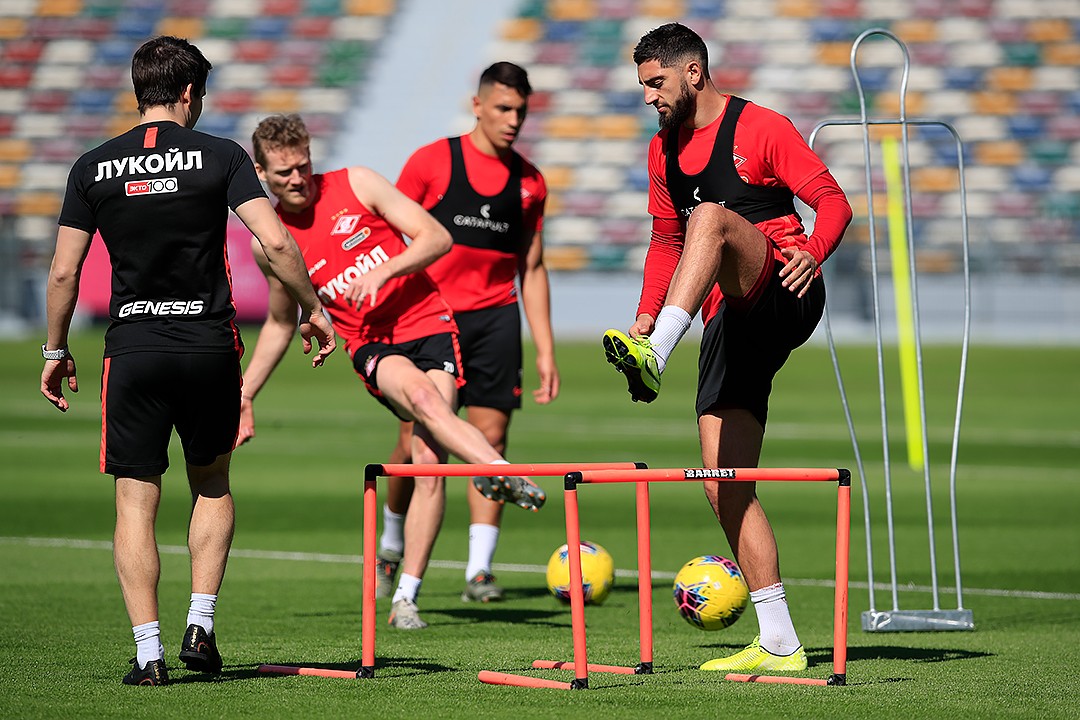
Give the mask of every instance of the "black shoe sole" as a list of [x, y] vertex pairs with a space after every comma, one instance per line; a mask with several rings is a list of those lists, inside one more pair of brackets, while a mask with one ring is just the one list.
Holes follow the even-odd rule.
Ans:
[[220, 658], [213, 658], [206, 653], [202, 653], [191, 650], [182, 650], [179, 654], [179, 658], [185, 665], [189, 671], [202, 672], [216, 674], [221, 672], [223, 664]]
[[632, 360], [630, 349], [618, 338], [612, 339], [605, 335], [602, 340], [607, 361], [614, 366], [617, 371], [624, 374], [628, 383], [628, 391], [634, 402], [650, 403], [658, 397], [657, 393], [646, 386], [641, 379], [640, 370]]

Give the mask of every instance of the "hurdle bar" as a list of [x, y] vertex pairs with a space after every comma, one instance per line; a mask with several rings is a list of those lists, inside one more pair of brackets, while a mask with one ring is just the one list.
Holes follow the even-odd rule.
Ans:
[[[355, 672], [316, 667], [261, 664], [257, 672], [269, 674], [298, 675], [354, 679], [370, 679], [375, 677], [376, 592], [376, 564], [372, 561], [377, 555], [377, 518], [378, 514], [376, 485], [378, 477], [413, 477], [417, 476], [458, 477], [509, 475], [539, 477], [555, 477], [578, 471], [613, 470], [632, 470], [645, 468], [644, 463], [626, 462], [585, 462], [581, 463], [545, 463], [471, 464], [367, 464], [364, 474], [362, 619], [361, 617], [361, 667]], [[486, 683], [560, 689], [579, 689], [587, 686], [587, 675], [567, 683], [497, 672], [481, 671], [477, 678]], [[580, 557], [578, 555], [578, 601], [584, 601], [581, 592]], [[585, 667], [584, 654], [580, 660]], [[584, 633], [583, 620], [579, 625]], [[580, 645], [585, 649], [584, 637]]]
[[[568, 473], [565, 478], [565, 491], [569, 557], [572, 588], [571, 600], [577, 599], [583, 605], [580, 569], [580, 534], [577, 484], [635, 482], [641, 487], [651, 482], [674, 482], [704, 480], [755, 482], [759, 481], [838, 482], [836, 556], [835, 567], [833, 673], [826, 679], [754, 675], [729, 673], [724, 678], [731, 681], [782, 684], [842, 686], [846, 683], [850, 526], [850, 472], [845, 469], [776, 468], [683, 468], [679, 469], [638, 469], [631, 473], [620, 470], [578, 470]], [[644, 525], [639, 504], [639, 599], [642, 603], [641, 629], [643, 665], [647, 647], [649, 655], [649, 672], [652, 671], [651, 655], [652, 641], [651, 618], [651, 566], [641, 565], [651, 541], [646, 509]], [[557, 667], [576, 670], [579, 681], [583, 678], [587, 688], [587, 672], [594, 669], [611, 672], [627, 672], [621, 667], [588, 665], [586, 659], [583, 606], [582, 611], [573, 613], [572, 620], [582, 625], [574, 628], [574, 663], [555, 663], [545, 660], [543, 667]], [[639, 502], [643, 496], [647, 507], [648, 495], [638, 492]], [[646, 595], [648, 599], [648, 623], [645, 609]], [[584, 674], [576, 669], [580, 667], [586, 667]]]

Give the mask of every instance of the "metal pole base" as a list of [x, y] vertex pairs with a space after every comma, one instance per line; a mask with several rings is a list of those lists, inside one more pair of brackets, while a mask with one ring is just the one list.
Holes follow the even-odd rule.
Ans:
[[862, 631], [867, 632], [913, 632], [926, 631], [933, 632], [975, 630], [972, 610], [912, 610], [866, 611], [862, 613]]

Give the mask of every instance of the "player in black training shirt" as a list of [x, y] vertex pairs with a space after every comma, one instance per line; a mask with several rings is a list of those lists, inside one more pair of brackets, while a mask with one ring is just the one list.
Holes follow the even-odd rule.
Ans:
[[233, 533], [234, 509], [229, 487], [229, 463], [239, 424], [242, 344], [235, 319], [226, 247], [226, 225], [230, 207], [258, 238], [275, 273], [304, 310], [301, 330], [305, 352], [320, 345], [312, 365], [318, 367], [335, 348], [333, 331], [312, 288], [299, 250], [266, 198], [249, 157], [238, 144], [192, 130], [200, 115], [210, 63], [188, 41], [164, 35], [144, 43], [133, 56], [132, 77], [142, 124], [83, 155], [71, 169], [47, 289], [48, 330], [40, 392], [62, 412], [69, 408], [62, 384], [77, 392], [75, 360], [67, 350], [67, 337], [78, 294], [79, 274], [94, 232], [99, 232], [110, 254], [112, 269], [111, 323], [106, 333], [101, 395], [102, 410], [101, 471], [115, 476], [116, 516], [114, 559], [138, 651], [124, 684], [157, 685], [168, 683], [158, 620], [157, 583], [161, 571], [153, 529], [173, 426], [183, 446], [193, 504], [188, 536], [192, 573], [191, 603], [179, 657], [189, 669], [217, 673], [222, 667], [212, 619]]

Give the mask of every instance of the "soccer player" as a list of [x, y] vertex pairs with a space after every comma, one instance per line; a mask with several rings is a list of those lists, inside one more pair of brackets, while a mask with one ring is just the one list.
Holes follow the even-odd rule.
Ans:
[[[310, 158], [310, 137], [299, 115], [264, 118], [253, 134], [256, 169], [279, 202], [277, 209], [283, 223], [296, 235], [312, 284], [330, 312], [355, 369], [372, 395], [402, 420], [415, 421], [410, 450], [414, 463], [446, 462], [447, 450], [468, 463], [502, 464], [506, 462], [480, 431], [455, 414], [461, 367], [456, 325], [451, 311], [423, 269], [451, 248], [451, 236], [434, 217], [372, 170], [357, 166], [314, 175]], [[445, 478], [418, 477], [406, 523], [402, 572], [393, 600], [389, 624], [402, 630], [426, 628], [415, 602], [445, 510]], [[269, 273], [269, 312], [246, 373], [240, 443], [254, 434], [253, 400], [281, 358], [295, 328], [295, 303]], [[475, 478], [496, 500], [538, 510], [546, 499], [542, 490], [525, 478]], [[256, 260], [267, 271], [265, 255], [253, 244]], [[412, 238], [406, 246], [402, 233]]]
[[[450, 232], [454, 242], [451, 251], [428, 267], [427, 272], [453, 310], [458, 325], [464, 375], [467, 381], [459, 394], [459, 404], [467, 408], [467, 419], [505, 456], [511, 413], [521, 407], [523, 369], [520, 314], [515, 280], [520, 280], [521, 300], [535, 346], [539, 387], [532, 392], [535, 402], [546, 405], [558, 396], [559, 382], [550, 317], [550, 295], [541, 232], [547, 185], [538, 169], [512, 149], [526, 117], [531, 88], [525, 69], [508, 62], [497, 62], [482, 72], [472, 106], [477, 124], [469, 134], [439, 140], [417, 150], [407, 162], [397, 182], [398, 189], [424, 207]], [[462, 601], [501, 601], [504, 594], [490, 571], [500, 532], [503, 505], [478, 492], [470, 492], [469, 552]], [[404, 517], [413, 483], [410, 478], [390, 478], [383, 513], [384, 522], [379, 549], [378, 595], [388, 596], [402, 554]], [[397, 462], [408, 462], [411, 424], [402, 422], [398, 443], [390, 456]]]
[[210, 64], [196, 47], [181, 38], [162, 36], [144, 43], [132, 57], [132, 78], [142, 123], [81, 156], [70, 171], [47, 288], [47, 337], [40, 392], [62, 412], [70, 407], [62, 385], [77, 393], [76, 362], [66, 346], [83, 264], [94, 232], [100, 231], [112, 263], [111, 326], [106, 330], [101, 395], [102, 412], [101, 471], [115, 476], [116, 517], [113, 558], [138, 650], [123, 684], [160, 686], [169, 682], [158, 618], [157, 585], [161, 573], [154, 528], [173, 426], [182, 442], [193, 503], [188, 534], [192, 589], [188, 620], [179, 656], [189, 669], [217, 673], [223, 668], [214, 630], [215, 608], [233, 534], [234, 508], [228, 482], [231, 451], [238, 431], [241, 395], [240, 359], [243, 349], [234, 314], [226, 250], [226, 224], [230, 207], [252, 231], [277, 281], [303, 309], [301, 328], [306, 353], [313, 337], [320, 347], [312, 365], [318, 367], [335, 348], [334, 334], [309, 283], [298, 247], [275, 215], [245, 151], [236, 143], [194, 131], [202, 106]]
[[[648, 146], [649, 210], [654, 219], [637, 316], [627, 335], [611, 329], [603, 337], [607, 358], [626, 377], [633, 400], [650, 402], [657, 397], [666, 361], [700, 309], [706, 324], [700, 350], [696, 407], [703, 464], [708, 467], [755, 467], [759, 461], [773, 377], [792, 351], [810, 337], [822, 314], [826, 295], [819, 265], [835, 250], [851, 218], [850, 206], [833, 177], [785, 116], [719, 90], [710, 81], [706, 46], [696, 32], [674, 22], [643, 35], [633, 53], [645, 102], [658, 111], [660, 130]], [[791, 621], [780, 575], [776, 540], [752, 483], [706, 481], [703, 487], [748, 582], [760, 627], [759, 639], [735, 655], [706, 662], [702, 670], [757, 672], [803, 670], [808, 662]], [[797, 196], [817, 213], [813, 231], [808, 237], [792, 201]]]

